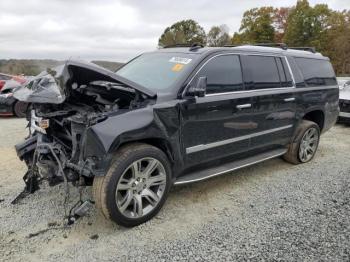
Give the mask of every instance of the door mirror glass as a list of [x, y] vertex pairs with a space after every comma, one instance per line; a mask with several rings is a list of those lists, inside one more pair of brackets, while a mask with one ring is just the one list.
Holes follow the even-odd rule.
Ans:
[[206, 93], [207, 83], [207, 77], [199, 77], [195, 86], [191, 86], [188, 91], [188, 94], [191, 96], [204, 97]]

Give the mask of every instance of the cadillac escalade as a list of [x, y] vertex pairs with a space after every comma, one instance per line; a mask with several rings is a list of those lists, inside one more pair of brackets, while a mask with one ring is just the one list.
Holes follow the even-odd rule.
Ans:
[[[24, 179], [26, 185], [23, 194], [34, 193], [44, 179], [52, 186], [64, 182], [67, 191], [69, 182], [79, 188], [93, 186], [93, 203], [101, 210], [104, 216], [126, 227], [136, 226], [154, 217], [162, 207], [172, 186], [200, 181], [279, 156], [294, 165], [311, 161], [316, 153], [321, 135], [332, 127], [337, 119], [339, 111], [339, 90], [334, 72], [329, 59], [311, 49], [298, 50], [286, 47], [247, 46], [212, 48], [195, 45], [190, 47], [171, 47], [140, 55], [126, 64], [115, 73], [92, 64], [76, 61], [67, 61], [63, 66], [45, 71], [14, 92], [15, 99], [31, 104], [28, 114], [29, 134], [23, 143], [16, 145], [17, 154], [29, 167]], [[84, 213], [88, 204], [82, 200], [71, 212], [75, 218]]]

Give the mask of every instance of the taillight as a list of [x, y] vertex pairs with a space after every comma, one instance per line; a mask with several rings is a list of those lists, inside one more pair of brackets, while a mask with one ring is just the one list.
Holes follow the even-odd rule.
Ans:
[[4, 86], [6, 82], [4, 80], [0, 80], [0, 92]]

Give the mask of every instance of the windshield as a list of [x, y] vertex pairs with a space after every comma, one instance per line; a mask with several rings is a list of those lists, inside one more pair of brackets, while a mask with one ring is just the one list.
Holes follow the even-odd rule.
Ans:
[[148, 53], [140, 56], [130, 62], [116, 72], [116, 74], [134, 82], [151, 90], [160, 92], [169, 88], [178, 80], [182, 77], [189, 68], [189, 65], [194, 62], [196, 54], [174, 53]]

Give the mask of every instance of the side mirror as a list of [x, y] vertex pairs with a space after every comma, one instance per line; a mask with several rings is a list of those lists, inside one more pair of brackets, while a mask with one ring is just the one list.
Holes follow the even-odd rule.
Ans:
[[188, 94], [192, 96], [203, 97], [204, 97], [206, 93], [207, 83], [207, 77], [199, 77], [195, 86], [190, 87], [188, 91]]

